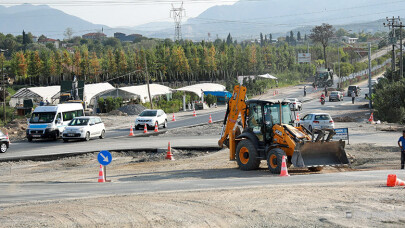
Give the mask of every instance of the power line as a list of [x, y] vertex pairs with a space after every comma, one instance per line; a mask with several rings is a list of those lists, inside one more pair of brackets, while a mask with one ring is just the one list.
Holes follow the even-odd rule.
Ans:
[[181, 27], [181, 23], [183, 15], [185, 16], [185, 10], [183, 7], [183, 2], [182, 2], [180, 7], [177, 8], [176, 9], [172, 3], [172, 8], [170, 12], [170, 16], [174, 19], [175, 25], [175, 34], [174, 39], [177, 40], [181, 40], [182, 38]]

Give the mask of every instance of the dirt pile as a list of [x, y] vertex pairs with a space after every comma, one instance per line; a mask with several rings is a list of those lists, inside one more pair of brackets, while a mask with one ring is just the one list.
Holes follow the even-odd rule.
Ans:
[[356, 122], [356, 119], [352, 117], [348, 116], [343, 116], [339, 117], [335, 117], [332, 119], [336, 122]]
[[118, 109], [120, 111], [127, 114], [128, 115], [139, 115], [142, 111], [146, 109], [143, 105], [137, 104], [131, 104], [129, 105], [125, 105]]
[[11, 141], [20, 140], [24, 139], [26, 134], [27, 124], [27, 120], [25, 119], [16, 119], [11, 122], [7, 124], [6, 125], [4, 128], [1, 128], [4, 134], [8, 133]]
[[110, 111], [108, 114], [108, 115], [121, 116], [127, 116], [128, 114], [118, 110], [112, 110], [114, 111]]

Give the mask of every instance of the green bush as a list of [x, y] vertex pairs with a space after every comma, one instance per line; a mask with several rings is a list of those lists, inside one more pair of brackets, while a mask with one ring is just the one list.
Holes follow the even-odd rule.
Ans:
[[204, 96], [204, 101], [210, 106], [215, 103], [217, 103], [217, 97], [213, 95], [209, 94]]
[[100, 112], [104, 113], [107, 112], [107, 113], [113, 110], [115, 110], [122, 106], [121, 105], [123, 101], [121, 97], [114, 98], [112, 97], [107, 97], [106, 99], [100, 98], [98, 100], [98, 106], [100, 110]]

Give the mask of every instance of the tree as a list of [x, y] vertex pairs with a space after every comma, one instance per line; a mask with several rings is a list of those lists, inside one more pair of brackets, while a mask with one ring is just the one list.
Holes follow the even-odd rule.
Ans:
[[263, 35], [264, 34], [260, 33], [260, 45], [263, 46], [264, 44], [264, 40]]
[[300, 31], [298, 31], [297, 34], [297, 40], [300, 41], [302, 40]]
[[335, 29], [334, 29], [332, 25], [326, 24], [324, 23], [320, 26], [315, 26], [312, 30], [310, 36], [309, 34], [309, 38], [313, 40], [314, 42], [318, 42], [322, 44], [324, 56], [325, 68], [327, 68], [327, 63], [326, 48], [328, 45], [329, 40], [332, 36], [333, 37]]
[[271, 44], [273, 40], [272, 34], [269, 34], [269, 39]]
[[231, 45], [233, 42], [231, 34], [229, 33], [227, 37], [226, 43], [229, 45]]
[[339, 37], [339, 38], [343, 36], [348, 36], [349, 34], [345, 29], [341, 28], [337, 30], [335, 35], [337, 36], [335, 37]]
[[69, 27], [67, 28], [66, 29], [64, 33], [65, 38], [69, 40], [72, 38], [73, 33], [73, 29]]

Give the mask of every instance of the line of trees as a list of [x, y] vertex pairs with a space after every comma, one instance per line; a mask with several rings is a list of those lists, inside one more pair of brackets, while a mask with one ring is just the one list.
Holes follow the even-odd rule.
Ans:
[[[285, 74], [287, 80], [297, 80], [297, 78], [288, 78], [288, 72], [301, 72], [301, 77], [314, 75], [315, 66], [306, 64], [300, 65], [296, 63], [296, 53], [305, 47], [296, 47], [290, 46], [286, 43], [261, 45], [253, 43], [247, 43], [237, 44], [236, 42], [228, 43], [224, 40], [217, 40], [213, 42], [204, 42], [194, 43], [190, 41], [173, 42], [169, 40], [155, 40], [146, 42], [141, 45], [114, 45], [104, 44], [96, 49], [93, 44], [83, 44], [75, 46], [74, 51], [69, 51], [65, 49], [54, 49], [46, 47], [16, 51], [8, 54], [8, 58], [5, 62], [6, 68], [10, 76], [15, 77], [17, 84], [31, 84], [44, 85], [59, 84], [61, 80], [71, 79], [73, 75], [77, 75], [79, 79], [89, 82], [97, 82], [109, 80], [119, 83], [144, 83], [145, 58], [151, 80], [157, 82], [235, 80], [237, 75], [250, 75], [266, 73], [279, 74]], [[3, 53], [0, 56], [0, 62], [5, 59]]]

